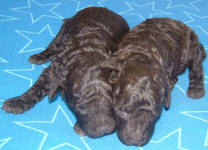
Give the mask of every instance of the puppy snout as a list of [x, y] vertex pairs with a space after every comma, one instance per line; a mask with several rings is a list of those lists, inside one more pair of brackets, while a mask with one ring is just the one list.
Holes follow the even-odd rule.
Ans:
[[98, 124], [94, 123], [90, 125], [91, 124], [86, 124], [84, 125], [84, 129], [88, 136], [94, 138], [100, 137], [105, 135], [110, 134], [113, 132], [114, 132], [115, 126], [115, 122], [113, 119], [112, 121], [104, 122]]
[[110, 125], [112, 126], [108, 125], [110, 126], [104, 126], [98, 127], [96, 133], [96, 137], [104, 136], [104, 135], [112, 133], [114, 130], [114, 128], [115, 124]]
[[152, 113], [145, 111], [141, 111], [140, 110], [139, 115], [132, 117], [134, 116], [129, 116], [129, 119], [127, 120], [120, 120], [120, 124], [121, 124], [117, 131], [117, 134], [119, 138], [124, 144], [128, 145], [141, 146], [145, 145], [149, 141], [152, 136], [154, 129], [154, 128], [156, 121], [152, 116]]
[[141, 131], [141, 133], [135, 133], [133, 132], [129, 133], [125, 131], [120, 131], [122, 132], [118, 132], [118, 136], [121, 141], [125, 144], [127, 145], [142, 146], [146, 144], [149, 140], [149, 136], [144, 135]]

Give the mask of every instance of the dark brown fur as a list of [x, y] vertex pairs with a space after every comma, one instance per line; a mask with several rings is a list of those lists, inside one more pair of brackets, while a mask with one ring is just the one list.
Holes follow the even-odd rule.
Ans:
[[117, 81], [115, 77], [116, 72], [114, 74], [112, 78], [115, 99], [114, 102], [114, 109], [118, 127], [117, 132], [118, 136], [122, 142], [128, 145], [132, 145], [141, 146], [147, 143], [150, 139], [153, 133], [155, 124], [160, 116], [163, 104], [167, 110], [170, 105], [170, 95], [175, 83], [177, 82], [177, 76], [185, 71], [186, 68], [189, 68], [189, 87], [187, 91], [187, 95], [192, 98], [199, 98], [205, 95], [202, 63], [206, 55], [204, 49], [193, 30], [192, 30], [180, 21], [173, 20], [166, 18], [157, 18], [153, 19], [149, 19], [134, 28], [127, 34], [122, 39], [119, 45], [119, 49], [110, 63], [107, 62], [104, 66], [114, 68], [120, 76]]
[[49, 67], [44, 70], [35, 84], [27, 91], [22, 95], [18, 97], [10, 99], [4, 102], [3, 108], [6, 112], [17, 113], [22, 113], [31, 108], [45, 96], [48, 95], [50, 99], [54, 98], [58, 91], [60, 90], [66, 102], [77, 118], [76, 131], [80, 131], [81, 135], [83, 130], [89, 137], [99, 137], [113, 132], [115, 127], [115, 121], [112, 104], [112, 87], [107, 83], [110, 73], [106, 70], [102, 70], [99, 65], [104, 61], [109, 60], [116, 47], [117, 42], [129, 29], [128, 25], [122, 17], [105, 8], [99, 7], [91, 7], [80, 11], [73, 17], [69, 19], [65, 19], [61, 29], [58, 34], [45, 51], [30, 57], [30, 62], [37, 64], [41, 64], [51, 60], [53, 60]]

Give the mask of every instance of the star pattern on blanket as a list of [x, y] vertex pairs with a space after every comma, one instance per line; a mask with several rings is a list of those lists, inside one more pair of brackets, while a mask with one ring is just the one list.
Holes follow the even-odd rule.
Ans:
[[[189, 20], [185, 23], [191, 27], [199, 28], [201, 31], [206, 37], [208, 40], [208, 28], [206, 24], [208, 23], [208, 16], [200, 16], [193, 13], [187, 12], [185, 10], [185, 14], [188, 16]], [[206, 45], [203, 45], [206, 47], [208, 44], [208, 42], [206, 42]], [[200, 25], [199, 23], [200, 21]]]
[[203, 82], [206, 84], [208, 84], [208, 76], [204, 76], [205, 81]]
[[0, 63], [7, 63], [9, 62], [5, 59], [1, 57], [0, 58]]
[[46, 47], [45, 42], [42, 42], [46, 39], [51, 39], [55, 36], [52, 31], [50, 27], [51, 26], [47, 24], [45, 27], [44, 27], [38, 32], [25, 31], [15, 30], [17, 33], [18, 34], [22, 36], [24, 38], [28, 40], [27, 44], [20, 50], [19, 49], [19, 53], [29, 52], [34, 51], [40, 50], [44, 50], [44, 47]]
[[78, 0], [73, 0], [77, 2], [77, 6], [76, 10], [79, 11], [87, 7], [95, 6], [99, 7], [103, 6], [101, 4], [103, 0], [94, 1], [88, 0], [80, 0], [82, 1]]
[[200, 120], [206, 123], [208, 123], [208, 111], [182, 111], [181, 114], [185, 115], [194, 119]]
[[[33, 79], [32, 79], [34, 74], [38, 74], [36, 73], [41, 71], [40, 70], [39, 68], [37, 69], [35, 68], [37, 68], [33, 63], [30, 68], [14, 69], [9, 69], [3, 70], [3, 71], [12, 75], [23, 79], [29, 81], [29, 87], [31, 87], [33, 83]], [[45, 68], [44, 65], [43, 68]], [[27, 75], [24, 75], [25, 74]]]
[[[183, 147], [181, 141], [182, 143], [181, 137], [182, 139], [182, 130], [183, 129], [179, 128], [175, 130], [167, 135], [166, 135], [158, 140], [151, 140], [150, 143], [156, 144], [160, 144], [163, 143], [164, 145], [164, 146], [168, 144], [173, 144], [172, 141], [177, 141], [175, 145], [176, 145], [175, 148], [172, 146], [170, 147], [174, 149], [184, 150], [188, 150], [188, 149]], [[166, 143], [166, 140], [170, 138], [174, 137], [173, 138], [177, 137], [176, 139], [178, 140], [172, 140]], [[154, 145], [154, 146], [155, 147], [157, 145]]]
[[167, 7], [167, 9], [172, 9], [178, 7], [183, 7], [191, 9], [198, 10], [199, 12], [199, 8], [195, 6], [195, 3], [201, 2], [203, 0], [196, 0], [192, 1], [188, 0], [167, 0], [169, 3]]
[[[208, 114], [208, 111], [206, 110], [204, 111], [181, 111], [180, 113], [191, 118], [192, 119], [196, 120], [194, 121], [199, 121], [204, 123], [208, 123], [208, 116], [207, 118]], [[206, 135], [201, 136], [203, 137], [204, 136], [205, 138], [204, 143], [204, 147], [208, 147], [208, 129], [207, 127]]]
[[[62, 143], [62, 144], [54, 146], [54, 147], [49, 148], [49, 150], [54, 150], [66, 148], [66, 149], [70, 149], [81, 150], [81, 149], [69, 143]], [[85, 143], [84, 137], [81, 137], [80, 139], [86, 147], [88, 149], [86, 150], [91, 150], [91, 149], [86, 142]]]
[[[128, 8], [128, 6], [123, 2], [125, 1], [111, 0], [103, 0], [98, 3], [103, 7], [109, 8], [110, 10], [118, 12], [118, 14], [122, 14], [123, 10], [129, 9]], [[119, 7], [116, 6], [120, 5], [119, 6]]]
[[205, 139], [204, 146], [207, 147], [208, 147], [208, 130], [207, 128], [206, 138]]
[[[71, 133], [72, 135], [73, 133], [73, 127], [74, 125], [64, 110], [59, 104], [52, 118], [46, 121], [29, 121], [13, 122], [16, 124], [20, 126], [36, 132], [42, 133], [43, 137], [38, 148], [39, 150], [44, 149], [44, 145], [46, 145], [52, 149], [61, 148], [59, 147], [66, 146], [72, 148], [76, 150], [87, 149], [89, 149], [89, 147], [83, 138], [79, 137], [75, 132], [72, 139]], [[70, 133], [69, 136], [65, 136], [67, 135], [62, 133], [65, 132], [67, 131]], [[52, 140], [55, 136], [56, 137], [56, 141]], [[52, 127], [55, 130], [51, 130]], [[47, 130], [50, 129], [50, 131]]]
[[134, 3], [131, 3], [126, 1], [124, 2], [128, 7], [129, 9], [122, 12], [119, 14], [135, 15], [137, 16], [143, 20], [145, 20], [147, 18], [151, 18], [155, 15], [162, 14], [170, 14], [167, 12], [155, 9], [155, 3], [154, 1], [149, 3], [146, 3], [142, 5], [138, 5]]
[[[181, 150], [188, 150], [188, 149], [182, 146], [182, 139], [181, 141], [182, 135], [182, 129], [180, 128], [177, 129], [171, 132], [157, 140], [151, 140], [149, 144], [146, 146], [143, 147], [145, 148], [140, 148], [140, 150], [151, 150], [153, 146], [155, 150], [160, 149], [160, 147], [165, 147], [169, 150], [176, 150], [174, 149]], [[169, 145], [173, 145], [171, 147], [167, 146]], [[173, 142], [174, 140], [174, 144]]]
[[9, 137], [8, 138], [2, 139], [0, 139], [0, 149], [4, 147], [4, 145], [5, 145], [13, 138]]
[[[55, 3], [41, 4], [37, 2], [34, 0], [28, 0], [28, 6], [26, 7], [22, 7], [14, 8], [10, 9], [18, 12], [23, 13], [30, 15], [32, 23], [34, 23], [40, 20], [45, 17], [48, 17], [58, 19], [63, 19], [63, 17], [59, 15], [59, 14], [54, 11], [54, 9], [58, 7], [61, 4], [59, 3]], [[38, 10], [40, 11], [37, 11]]]
[[16, 20], [20, 19], [18, 18], [6, 15], [4, 15], [0, 14], [0, 23], [3, 22], [11, 21]]
[[[200, 21], [200, 25], [204, 25], [208, 22], [208, 16], [199, 16], [193, 13], [192, 13], [185, 11], [186, 15], [191, 19], [185, 23], [191, 26], [199, 26], [199, 22], [197, 21]], [[207, 26], [203, 26], [205, 27]]]
[[175, 84], [175, 87], [179, 90], [185, 95], [186, 95], [186, 91], [178, 84]]

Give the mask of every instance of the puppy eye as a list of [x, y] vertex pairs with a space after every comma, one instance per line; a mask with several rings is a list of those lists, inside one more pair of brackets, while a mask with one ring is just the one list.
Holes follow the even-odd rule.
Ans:
[[109, 79], [110, 83], [114, 83], [118, 78], [118, 76], [119, 72], [114, 70], [111, 70], [110, 73], [110, 78]]

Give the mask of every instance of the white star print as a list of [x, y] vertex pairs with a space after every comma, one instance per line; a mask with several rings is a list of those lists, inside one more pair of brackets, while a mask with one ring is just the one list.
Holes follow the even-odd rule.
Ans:
[[[22, 31], [16, 30], [17, 33], [29, 41], [28, 42], [21, 50], [20, 49], [18, 53], [31, 52], [31, 51], [44, 50], [43, 46], [44, 48], [45, 43], [44, 42], [40, 42], [42, 41], [41, 39], [49, 38], [49, 36], [53, 37], [55, 36], [52, 31], [49, 24], [46, 25], [46, 26], [37, 33], [35, 32], [26, 31]], [[37, 45], [40, 46], [40, 44], [44, 45], [41, 47], [36, 47]], [[35, 37], [31, 39], [29, 36], [35, 36]], [[45, 35], [46, 33], [47, 37], [43, 36], [44, 33]], [[39, 44], [36, 44], [37, 43]]]
[[204, 76], [205, 80], [204, 83], [207, 84], [208, 84], [208, 76]]
[[3, 22], [12, 21], [20, 19], [15, 17], [4, 15], [0, 15], [0, 22]]
[[187, 95], [185, 91], [182, 87], [177, 84], [175, 84], [175, 87], [179, 89], [184, 95]]
[[8, 137], [10, 138], [1, 139], [0, 142], [0, 148], [4, 148], [2, 147], [9, 142], [12, 138], [13, 137]]
[[[54, 150], [64, 147], [68, 147], [72, 148], [76, 150], [81, 150], [81, 149], [69, 143], [62, 143], [64, 144], [57, 145], [53, 147], [52, 147], [48, 150]], [[86, 147], [88, 149], [86, 150], [91, 150], [91, 149], [88, 145], [84, 140], [84, 137], [80, 137], [80, 139]]]
[[101, 4], [103, 0], [96, 1], [88, 0], [84, 0], [78, 1], [80, 0], [73, 0], [77, 2], [77, 6], [76, 10], [79, 11], [85, 8], [93, 6], [101, 7], [103, 5]]
[[[48, 132], [41, 130], [37, 128], [32, 127], [32, 124], [51, 124], [51, 125], [55, 123], [57, 119], [58, 114], [61, 113], [63, 114], [69, 125], [73, 128], [74, 125], [66, 113], [60, 105], [58, 105], [58, 106], [55, 113], [54, 114], [54, 115], [50, 121], [29, 121], [13, 122], [16, 124], [23, 127], [28, 129], [33, 130], [42, 134], [43, 134], [43, 137], [39, 146], [38, 150], [41, 150], [47, 140], [48, 136], [49, 136]], [[51, 148], [52, 150], [55, 149], [59, 148], [63, 146], [67, 146], [72, 148], [76, 150], [80, 150], [81, 149], [76, 146], [72, 144], [64, 142], [64, 143], [57, 145]], [[84, 139], [80, 137], [80, 140], [86, 148], [87, 150], [91, 150], [91, 149], [84, 140]]]
[[207, 147], [208, 145], [208, 130], [207, 128], [206, 138], [205, 139], [204, 146]]
[[208, 116], [208, 111], [182, 111], [181, 113], [192, 118], [200, 120], [204, 122], [208, 123], [208, 119], [206, 119], [202, 117], [197, 116], [197, 114], [207, 114]]
[[[55, 12], [54, 13], [54, 9], [58, 7], [60, 4], [61, 3], [57, 3], [41, 4], [39, 3], [34, 0], [28, 0], [28, 6], [26, 7], [22, 7], [14, 8], [10, 9], [12, 10], [23, 13], [28, 14], [30, 15], [32, 23], [35, 23], [41, 19], [45, 17], [53, 18], [58, 19], [62, 19], [64, 18]], [[35, 17], [35, 14], [38, 13], [42, 12], [40, 11], [37, 12], [37, 8], [35, 7], [39, 7], [38, 9], [44, 11], [44, 13], [49, 13], [48, 12], [50, 13], [48, 14], [37, 15], [37, 17]], [[47, 12], [45, 10], [47, 7]], [[41, 7], [44, 7], [44, 9], [42, 8]], [[34, 6], [34, 10], [33, 8]], [[31, 12], [32, 11], [34, 12]]]
[[21, 78], [29, 81], [29, 85], [31, 88], [33, 80], [32, 79], [17, 73], [16, 72], [30, 71], [34, 71], [35, 67], [35, 65], [32, 65], [32, 67], [28, 69], [18, 69], [4, 70], [3, 71], [13, 75]]
[[9, 62], [5, 59], [1, 57], [0, 58], [0, 63], [7, 63]]
[[167, 135], [163, 137], [158, 140], [152, 140], [149, 142], [157, 144], [162, 142], [169, 138], [169, 137], [173, 135], [178, 134], [178, 149], [183, 150], [189, 150], [186, 148], [182, 147], [181, 139], [182, 135], [182, 129], [180, 128], [177, 129]]
[[[187, 11], [183, 12], [190, 18], [190, 20], [186, 22], [185, 23], [192, 27], [196, 27], [199, 28], [208, 38], [208, 29], [206, 23], [207, 25], [208, 20], [208, 16], [202, 16], [204, 17], [196, 15], [192, 13], [186, 12]], [[204, 46], [207, 47], [207, 45]], [[196, 20], [197, 18], [197, 22]]]
[[143, 5], [138, 5], [134, 3], [131, 3], [126, 1], [124, 2], [129, 8], [130, 9], [121, 12], [118, 14], [134, 15], [138, 16], [139, 17], [143, 20], [145, 20], [147, 18], [152, 18], [153, 15], [164, 14], [171, 14], [169, 13], [164, 11], [156, 10], [155, 7], [155, 3], [154, 1], [149, 3], [147, 3]]
[[178, 7], [183, 7], [193, 9], [199, 11], [199, 9], [193, 4], [201, 1], [203, 0], [197, 0], [189, 2], [191, 1], [189, 0], [167, 0], [169, 3], [167, 7], [167, 9], [170, 9]]

